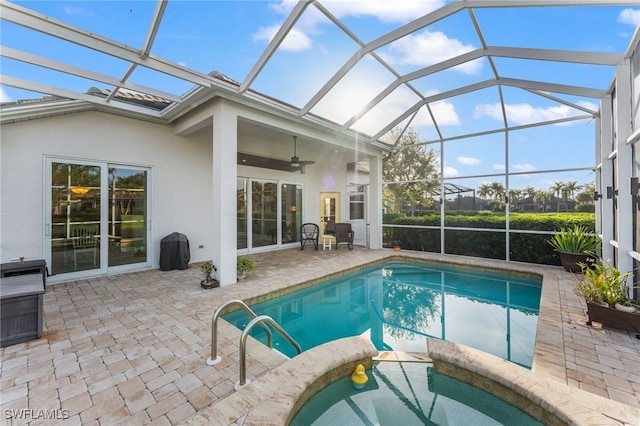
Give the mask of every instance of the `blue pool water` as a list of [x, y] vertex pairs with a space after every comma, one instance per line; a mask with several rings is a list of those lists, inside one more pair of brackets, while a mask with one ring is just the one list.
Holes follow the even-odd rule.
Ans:
[[438, 373], [427, 363], [381, 362], [375, 364], [372, 370], [366, 371], [369, 379], [364, 389], [357, 391], [353, 388], [350, 377], [343, 378], [324, 388], [307, 402], [291, 421], [290, 426], [378, 425], [383, 426], [410, 425], [467, 425], [480, 426], [499, 425], [538, 426], [542, 424], [518, 409], [482, 390], [465, 383]]
[[[305, 350], [342, 337], [361, 335], [367, 336], [379, 350], [426, 352], [425, 335], [469, 346], [495, 355], [527, 367], [531, 367], [537, 323], [541, 288], [541, 280], [526, 277], [512, 276], [457, 267], [438, 266], [419, 263], [392, 262], [349, 274], [251, 306], [257, 315], [268, 315], [281, 325]], [[242, 310], [223, 315], [222, 317], [242, 330], [250, 320]], [[295, 356], [296, 352], [278, 333], [274, 333], [274, 347], [289, 356]], [[266, 337], [260, 327], [255, 327], [251, 335], [266, 343]]]

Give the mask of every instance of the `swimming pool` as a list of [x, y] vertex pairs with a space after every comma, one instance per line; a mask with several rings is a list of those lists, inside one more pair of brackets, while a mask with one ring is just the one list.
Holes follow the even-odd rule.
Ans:
[[363, 390], [355, 391], [349, 377], [344, 377], [326, 387], [312, 397], [298, 412], [291, 422], [291, 426], [367, 425], [415, 425], [419, 424], [456, 425], [499, 425], [504, 424], [525, 426], [542, 424], [525, 413], [484, 391], [450, 377], [437, 373], [429, 363], [401, 362], [377, 362], [367, 373], [369, 380]]
[[[389, 262], [333, 279], [317, 285], [256, 304], [251, 307], [258, 315], [268, 315], [281, 325], [305, 350], [342, 337], [360, 335], [367, 336], [379, 350], [425, 352], [425, 335], [466, 345], [501, 357], [527, 367], [531, 366], [535, 341], [541, 286], [541, 279], [456, 267], [408, 262]], [[243, 311], [235, 311], [222, 317], [242, 330], [250, 320]], [[295, 350], [275, 333], [274, 347], [288, 356], [295, 356]], [[266, 337], [261, 329], [255, 327], [251, 335], [266, 343]]]

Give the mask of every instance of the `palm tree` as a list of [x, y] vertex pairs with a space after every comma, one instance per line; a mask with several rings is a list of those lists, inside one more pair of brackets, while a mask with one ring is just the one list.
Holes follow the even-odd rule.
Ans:
[[557, 210], [559, 213], [559, 207], [561, 196], [562, 193], [565, 186], [564, 183], [560, 182], [555, 182], [553, 186], [549, 188], [550, 192], [551, 192], [556, 195], [557, 200], [556, 201]]
[[495, 199], [503, 203], [505, 198], [506, 192], [504, 187], [501, 183], [497, 182], [492, 182], [490, 185], [492, 189], [493, 193]]
[[483, 198], [485, 198], [489, 197], [493, 195], [493, 191], [490, 184], [482, 184], [478, 189], [478, 195]]
[[551, 197], [550, 193], [545, 191], [539, 190], [537, 190], [533, 198], [534, 202], [540, 204], [542, 208], [542, 211], [546, 211], [546, 208], [547, 204]]
[[535, 188], [531, 186], [526, 186], [522, 191], [523, 195], [526, 197], [533, 197], [536, 193], [537, 192], [536, 188]]
[[521, 200], [523, 198], [524, 192], [523, 190], [513, 189], [512, 188], [509, 192], [509, 200], [512, 204], [516, 202]]
[[582, 185], [578, 185], [577, 181], [573, 181], [565, 183], [564, 191], [571, 194], [571, 199], [574, 199], [575, 195], [574, 196], [575, 192], [580, 191], [583, 187]]

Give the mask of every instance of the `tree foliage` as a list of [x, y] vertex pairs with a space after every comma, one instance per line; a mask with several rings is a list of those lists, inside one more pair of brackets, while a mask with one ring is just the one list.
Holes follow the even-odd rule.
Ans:
[[422, 145], [416, 145], [423, 141], [418, 133], [411, 129], [407, 129], [396, 145], [396, 151], [391, 153], [383, 159], [383, 177], [386, 183], [384, 197], [392, 211], [399, 212], [404, 211], [407, 206], [418, 204], [428, 206], [434, 200], [429, 196], [438, 190], [439, 166], [438, 157], [434, 150]]

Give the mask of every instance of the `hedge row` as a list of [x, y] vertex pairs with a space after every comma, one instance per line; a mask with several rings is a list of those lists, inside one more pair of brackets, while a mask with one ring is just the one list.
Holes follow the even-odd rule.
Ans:
[[[547, 231], [551, 232], [581, 224], [594, 233], [595, 217], [592, 213], [512, 213], [510, 217], [509, 248], [509, 256], [510, 260], [539, 264], [560, 265], [560, 258], [547, 242], [550, 238], [550, 234], [540, 234], [518, 233], [519, 230]], [[397, 243], [405, 249], [440, 253], [441, 244], [441, 229], [426, 229], [418, 227], [440, 227], [440, 215], [434, 214], [412, 217], [402, 214], [391, 213], [383, 215], [384, 225], [402, 225], [411, 227], [383, 227], [384, 243], [390, 245]], [[506, 233], [502, 231], [471, 231], [446, 229], [444, 253], [487, 258], [506, 259]], [[475, 212], [468, 214], [445, 213], [445, 227], [452, 227], [486, 229], [506, 229], [506, 218], [504, 214], [479, 214]]]

